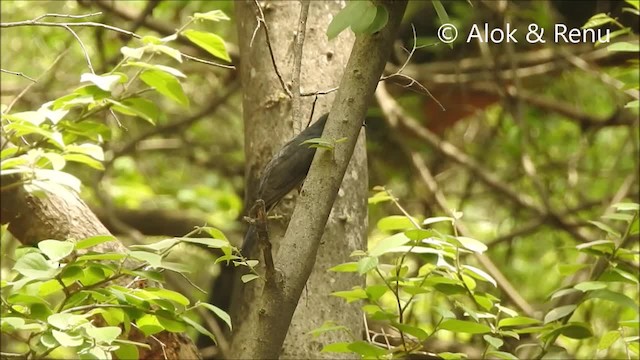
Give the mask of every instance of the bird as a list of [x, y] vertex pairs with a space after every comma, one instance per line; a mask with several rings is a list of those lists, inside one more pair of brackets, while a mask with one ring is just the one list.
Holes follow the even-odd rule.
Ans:
[[[285, 195], [302, 184], [307, 175], [317, 148], [302, 143], [308, 140], [321, 137], [321, 136], [330, 113], [326, 113], [288, 142], [272, 157], [263, 170], [256, 194], [256, 200], [260, 199], [264, 202], [267, 213], [275, 207]], [[257, 232], [255, 225], [250, 224], [243, 241], [241, 252], [244, 256], [250, 255], [256, 242]]]

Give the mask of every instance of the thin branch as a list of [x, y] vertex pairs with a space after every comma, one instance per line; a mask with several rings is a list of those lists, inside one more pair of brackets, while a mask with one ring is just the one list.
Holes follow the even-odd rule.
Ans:
[[306, 32], [306, 25], [310, 4], [310, 0], [300, 0], [301, 5], [297, 32], [296, 34], [293, 52], [294, 56], [292, 76], [292, 90], [293, 94], [292, 103], [292, 116], [294, 129], [294, 133], [301, 132], [299, 119], [303, 118], [301, 113], [302, 103], [300, 92], [302, 57], [303, 59], [303, 49]]
[[[92, 27], [103, 28], [112, 31], [130, 36], [137, 39], [142, 39], [142, 36], [130, 31], [117, 27], [95, 22], [83, 22], [67, 23], [45, 22], [30, 20], [26, 20], [24, 21], [4, 23], [0, 23], [0, 28], [6, 28], [26, 26], [61, 27], [67, 29], [70, 27]], [[182, 56], [190, 60], [201, 63], [228, 69], [235, 69], [235, 66], [222, 64], [198, 58], [181, 52]]]
[[283, 89], [289, 98], [293, 97], [291, 90], [287, 87], [284, 81], [283, 77], [278, 68], [274, 54], [270, 38], [268, 26], [265, 19], [263, 11], [260, 5], [257, 0], [254, 0], [254, 3], [257, 9], [259, 14], [256, 18], [257, 23], [251, 40], [251, 44], [253, 44], [253, 41], [258, 29], [262, 27], [272, 63], [273, 66], [278, 79]]
[[0, 69], [0, 72], [7, 73], [13, 75], [19, 76], [29, 80], [34, 83], [38, 82], [37, 81], [21, 72], [16, 72], [3, 69]]
[[68, 26], [69, 25], [64, 25], [63, 28], [70, 32], [73, 36], [78, 42], [81, 48], [86, 61], [89, 68], [92, 74], [95, 74], [95, 72], [89, 55], [87, 50], [82, 41], [75, 31]]

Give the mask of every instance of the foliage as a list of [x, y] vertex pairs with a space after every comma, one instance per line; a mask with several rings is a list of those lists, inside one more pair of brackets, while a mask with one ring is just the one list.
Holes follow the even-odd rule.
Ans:
[[[455, 212], [453, 217], [446, 216], [427, 218], [420, 222], [417, 218], [411, 217], [388, 190], [380, 189], [369, 202], [377, 205], [391, 200], [404, 215], [383, 217], [377, 224], [378, 229], [393, 234], [380, 240], [368, 251], [356, 251], [352, 255], [357, 261], [340, 264], [328, 270], [336, 272], [356, 273], [369, 279], [369, 285], [332, 293], [349, 303], [361, 302], [361, 310], [372, 320], [384, 323], [387, 328], [396, 330], [398, 335], [384, 335], [384, 340], [363, 342], [357, 334], [350, 334], [354, 341], [329, 344], [322, 351], [354, 353], [364, 358], [389, 358], [413, 353], [424, 354], [423, 345], [442, 331], [482, 338], [484, 351], [481, 358], [515, 359], [520, 358], [541, 358], [548, 353], [558, 356], [567, 349], [553, 345], [558, 337], [594, 342], [590, 348], [609, 351], [614, 357], [627, 353], [638, 355], [637, 293], [629, 297], [637, 288], [639, 280], [633, 269], [625, 264], [629, 261], [638, 263], [638, 253], [629, 249], [631, 240], [638, 235], [639, 205], [634, 203], [621, 203], [614, 205], [616, 212], [604, 218], [613, 221], [621, 221], [627, 225], [622, 235], [604, 222], [591, 222], [606, 232], [608, 239], [578, 245], [575, 249], [600, 259], [601, 265], [593, 265], [592, 278], [558, 290], [549, 297], [549, 303], [553, 303], [559, 298], [575, 294], [581, 294], [577, 302], [550, 308], [542, 321], [502, 305], [501, 295], [496, 292], [497, 281], [484, 270], [470, 264], [469, 254], [480, 254], [488, 249], [484, 242], [458, 235], [456, 224], [463, 215]], [[568, 321], [577, 313], [594, 311], [590, 300], [615, 302], [617, 311], [636, 316], [618, 322], [613, 329], [601, 329], [602, 335], [595, 335], [593, 328], [600, 321]], [[346, 327], [331, 321], [310, 333], [315, 336], [331, 331], [349, 331]], [[447, 359], [468, 358], [467, 354], [437, 353], [439, 357]], [[423, 308], [432, 308], [431, 321], [421, 318]], [[566, 275], [585, 269], [585, 265], [573, 267]], [[611, 347], [619, 338], [623, 347]], [[449, 228], [439, 226], [435, 224], [447, 224]], [[539, 339], [531, 343], [532, 335]]]
[[[76, 241], [45, 240], [38, 243], [38, 248], [18, 248], [15, 255], [12, 280], [2, 280], [1, 328], [3, 333], [15, 340], [14, 347], [25, 358], [43, 358], [50, 356], [68, 357], [75, 352], [83, 359], [111, 359], [114, 355], [119, 358], [138, 359], [138, 347], [150, 347], [143, 343], [127, 340], [130, 332], [135, 328], [147, 337], [165, 331], [182, 333], [190, 327], [215, 340], [215, 336], [192, 319], [197, 308], [209, 310], [231, 328], [230, 316], [214, 305], [198, 301], [193, 304], [183, 294], [162, 287], [166, 271], [177, 273], [186, 278], [188, 271], [184, 264], [169, 261], [165, 258], [182, 243], [198, 244], [221, 250], [226, 255], [219, 260], [233, 260], [237, 265], [248, 265], [218, 229], [203, 227], [181, 238], [170, 238], [148, 245], [132, 245], [128, 252], [93, 252], [90, 248], [103, 243], [117, 240], [111, 236], [96, 236]], [[189, 237], [197, 233], [208, 234], [211, 238]]]

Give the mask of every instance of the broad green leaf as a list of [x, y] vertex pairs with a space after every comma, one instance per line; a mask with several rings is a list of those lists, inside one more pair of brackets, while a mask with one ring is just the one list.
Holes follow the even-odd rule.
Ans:
[[326, 35], [330, 41], [351, 25], [353, 17], [359, 15], [358, 1], [350, 1], [346, 3], [346, 7], [337, 13], [333, 18], [327, 29]]
[[609, 301], [617, 303], [619, 305], [630, 308], [638, 313], [638, 304], [632, 299], [626, 295], [606, 289], [601, 290], [592, 291], [588, 295], [588, 299], [600, 299]]
[[389, 289], [386, 285], [380, 284], [378, 285], [370, 285], [365, 288], [365, 291], [369, 297], [370, 300], [374, 302], [380, 299]]
[[452, 223], [456, 220], [450, 217], [430, 217], [432, 218], [428, 218], [423, 221], [422, 224], [424, 226], [436, 223], [443, 222], [450, 222]]
[[100, 170], [104, 170], [104, 165], [100, 162], [91, 157], [84, 154], [72, 153], [68, 153], [63, 155], [64, 159], [69, 162], [75, 162], [83, 164], [95, 169]]
[[611, 330], [607, 332], [601, 337], [597, 347], [598, 350], [602, 350], [610, 348], [612, 344], [618, 340], [621, 336], [621, 335], [620, 331], [616, 330]]
[[450, 20], [446, 11], [440, 0], [432, 0], [432, 4], [435, 10], [441, 24], [451, 23], [450, 22]]
[[73, 243], [69, 241], [49, 240], [43, 240], [38, 243], [38, 247], [42, 252], [45, 255], [52, 261], [58, 261], [66, 257], [73, 252], [74, 247]]
[[124, 46], [120, 48], [120, 52], [124, 55], [123, 56], [140, 60], [144, 54], [145, 50], [144, 47], [138, 48], [132, 48], [125, 46]]
[[161, 256], [157, 254], [144, 251], [130, 251], [129, 254], [131, 257], [148, 263], [150, 266], [155, 267], [159, 267], [161, 266], [162, 258]]
[[68, 347], [74, 347], [79, 346], [83, 344], [85, 340], [78, 332], [72, 332], [74, 333], [59, 331], [54, 329], [50, 332], [55, 339], [61, 346]]
[[356, 341], [351, 343], [347, 347], [348, 349], [367, 358], [373, 357], [378, 358], [387, 354], [389, 351], [380, 347], [364, 341]]
[[182, 320], [191, 326], [200, 333], [207, 336], [211, 339], [217, 344], [215, 337], [212, 333], [193, 320], [183, 315]]
[[229, 328], [229, 330], [232, 330], [232, 325], [230, 316], [228, 313], [214, 305], [208, 303], [200, 302], [199, 301], [198, 305], [206, 308], [213, 312], [216, 316], [225, 322]]
[[443, 359], [444, 360], [456, 360], [465, 359], [467, 358], [466, 354], [462, 353], [442, 352], [441, 353], [437, 353], [437, 356]]
[[349, 329], [345, 326], [341, 325], [337, 325], [335, 322], [331, 321], [327, 321], [324, 323], [319, 327], [307, 333], [308, 335], [312, 335], [314, 339], [315, 338], [316, 338], [323, 334], [327, 332], [338, 331], [349, 331]]
[[117, 239], [111, 235], [97, 235], [79, 241], [75, 243], [76, 250], [84, 249], [88, 248], [107, 242], [115, 241]]
[[16, 121], [22, 121], [27, 122], [33, 125], [38, 126], [42, 124], [46, 120], [46, 116], [42, 113], [37, 111], [24, 111], [26, 112], [21, 112], [8, 115], [4, 115], [1, 117]]
[[560, 328], [556, 329], [560, 334], [566, 337], [574, 339], [585, 339], [593, 336], [592, 332], [588, 325], [583, 323], [571, 323], [561, 326]]
[[[377, 223], [377, 228], [383, 231], [402, 230], [414, 228], [416, 227], [413, 224], [412, 220], [403, 215], [392, 215], [380, 219]], [[413, 220], [415, 223], [416, 221], [414, 218]]]
[[343, 298], [349, 303], [359, 300], [366, 299], [368, 298], [368, 296], [364, 289], [363, 289], [359, 287], [355, 287], [351, 290], [345, 291], [340, 291], [334, 292], [330, 295]]
[[51, 279], [63, 270], [45, 259], [43, 255], [39, 253], [29, 253], [18, 259], [13, 269], [19, 273], [30, 279], [39, 280], [44, 280]]
[[634, 203], [617, 203], [612, 206], [618, 211], [640, 211], [640, 204]]
[[406, 324], [401, 324], [396, 322], [392, 322], [392, 325], [397, 328], [397, 329], [415, 337], [420, 341], [423, 341], [428, 338], [429, 334], [424, 330], [416, 326], [414, 326]]
[[615, 22], [615, 20], [611, 18], [611, 17], [604, 13], [599, 13], [593, 16], [580, 28], [585, 29], [598, 27], [612, 22]]
[[366, 33], [373, 34], [381, 30], [385, 27], [388, 22], [389, 15], [387, 10], [385, 6], [381, 5], [376, 5], [376, 15], [374, 19], [371, 23], [369, 27], [367, 28]]
[[140, 79], [148, 85], [163, 95], [171, 99], [184, 106], [189, 106], [189, 101], [182, 89], [182, 86], [174, 76], [162, 71], [154, 70], [146, 70], [140, 75]]
[[477, 279], [491, 283], [494, 287], [498, 287], [497, 286], [496, 280], [487, 273], [482, 270], [472, 266], [468, 265], [463, 265], [462, 267], [466, 270], [468, 274]]
[[119, 327], [113, 326], [100, 327], [90, 326], [86, 326], [85, 330], [89, 336], [93, 338], [96, 342], [110, 344], [120, 335], [122, 331]]
[[358, 263], [356, 262], [347, 262], [349, 263], [345, 263], [337, 265], [329, 269], [328, 270], [328, 271], [339, 272], [357, 272], [358, 270]]
[[114, 355], [119, 359], [139, 359], [139, 352], [137, 346], [132, 344], [121, 343], [117, 341], [116, 344], [118, 345], [118, 349], [114, 350]]
[[227, 51], [224, 41], [220, 36], [210, 33], [193, 30], [186, 30], [181, 33], [186, 37], [192, 42], [205, 50], [216, 57], [217, 57], [226, 61], [231, 62], [231, 59]]
[[377, 11], [377, 7], [370, 1], [358, 1], [356, 5], [358, 9], [356, 16], [351, 19], [351, 28], [354, 33], [359, 34], [366, 33], [367, 31], [372, 25], [376, 17]]
[[595, 290], [603, 289], [607, 287], [607, 284], [603, 282], [597, 281], [584, 281], [586, 282], [582, 282], [575, 285], [574, 288], [583, 292], [587, 292]]
[[442, 329], [460, 333], [481, 334], [487, 333], [491, 331], [491, 328], [487, 325], [470, 321], [453, 319], [447, 319], [440, 324], [439, 328]]
[[194, 16], [195, 19], [199, 19], [213, 21], [217, 22], [223, 20], [230, 20], [230, 18], [221, 10], [214, 10], [204, 13], [195, 13]]
[[166, 251], [180, 243], [180, 239], [176, 238], [169, 238], [171, 239], [166, 239], [158, 241], [154, 243], [148, 244], [138, 244], [129, 246], [132, 249], [137, 249], [145, 251], [152, 252], [160, 254], [166, 252]]
[[350, 343], [348, 342], [336, 342], [338, 343], [333, 343], [326, 345], [322, 348], [321, 352], [327, 352], [344, 353], [348, 353], [352, 352], [349, 348]]
[[241, 279], [243, 283], [247, 283], [258, 278], [259, 278], [259, 276], [254, 274], [246, 274], [242, 276]]
[[622, 235], [620, 233], [616, 231], [608, 225], [604, 223], [597, 221], [589, 221], [589, 222], [602, 230], [616, 237], [617, 238], [618, 238]]
[[81, 75], [80, 82], [89, 82], [95, 85], [102, 90], [106, 91], [111, 92], [117, 83], [121, 83], [124, 82], [124, 78], [120, 74], [104, 75], [98, 75], [90, 73], [85, 73]]
[[607, 49], [608, 51], [619, 52], [640, 52], [640, 45], [636, 42], [637, 43], [623, 42], [619, 42], [608, 46]]
[[475, 239], [467, 237], [461, 236], [457, 236], [456, 239], [463, 247], [474, 252], [478, 253], [482, 253], [488, 249], [486, 245], [483, 243]]
[[158, 288], [149, 288], [149, 287], [139, 291], [152, 295], [151, 298], [160, 298], [170, 300], [182, 305], [186, 306], [190, 304], [190, 300], [183, 295], [177, 292], [168, 289]]
[[131, 98], [120, 102], [110, 99], [106, 101], [112, 104], [111, 108], [115, 111], [126, 115], [139, 117], [152, 124], [155, 124], [159, 116], [157, 109], [153, 103], [147, 100], [139, 98]]
[[490, 335], [483, 335], [483, 339], [490, 345], [497, 349], [499, 349], [504, 343], [504, 341], [502, 339], [494, 337]]
[[149, 336], [160, 332], [165, 330], [155, 315], [149, 314], [144, 314], [139, 318], [135, 320], [137, 327], [146, 335], [144, 336]]
[[179, 62], [182, 63], [182, 55], [180, 51], [171, 47], [166, 45], [161, 45], [151, 44], [146, 46], [146, 48], [155, 53], [161, 53], [165, 54]]
[[177, 78], [186, 78], [186, 75], [177, 69], [166, 65], [150, 64], [142, 62], [129, 61], [123, 66], [132, 66], [137, 67], [148, 70], [154, 70], [161, 71], [174, 76]]
[[563, 318], [573, 313], [573, 311], [578, 307], [575, 305], [564, 305], [566, 306], [561, 306], [553, 309], [546, 314], [544, 318], [544, 323], [546, 324]]
[[522, 316], [518, 316], [516, 317], [501, 319], [498, 323], [498, 328], [511, 327], [521, 326], [528, 325], [539, 324], [540, 322], [539, 320], [528, 317]]
[[390, 236], [379, 241], [371, 251], [369, 251], [370, 256], [375, 257], [382, 255], [390, 251], [390, 250], [403, 245], [410, 241], [408, 237], [402, 233], [400, 233]]

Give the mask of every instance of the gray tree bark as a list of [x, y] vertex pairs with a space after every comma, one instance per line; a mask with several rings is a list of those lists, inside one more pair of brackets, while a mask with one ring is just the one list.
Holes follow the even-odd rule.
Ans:
[[[362, 131], [324, 233], [314, 269], [301, 296], [284, 343], [281, 358], [336, 358], [337, 354], [319, 353], [325, 344], [351, 340], [346, 333], [331, 333], [314, 340], [308, 332], [322, 325], [325, 321], [332, 320], [349, 327], [355, 337], [363, 333], [363, 321], [359, 308], [354, 305], [345, 305], [343, 301], [329, 295], [335, 291], [349, 289], [356, 285], [363, 285], [363, 279], [339, 273], [328, 273], [327, 269], [337, 264], [349, 261], [349, 254], [356, 249], [364, 249], [366, 245], [368, 177], [366, 160], [365, 135]], [[257, 9], [253, 1], [236, 2], [241, 81], [244, 91], [243, 107], [245, 123], [246, 189], [245, 198], [251, 199], [262, 169], [271, 156], [289, 139], [294, 135], [293, 128], [303, 129], [309, 119], [314, 97], [303, 97], [301, 118], [292, 119], [292, 102], [281, 86], [272, 64], [263, 29], [258, 30], [251, 45], [255, 30]], [[301, 69], [301, 92], [311, 92], [338, 87], [355, 37], [347, 30], [331, 42], [327, 39], [326, 30], [332, 18], [341, 8], [344, 3], [340, 1], [311, 1], [306, 30]], [[290, 84], [293, 76], [294, 45], [300, 11], [300, 3], [292, 1], [273, 1], [263, 5], [271, 43], [278, 68], [285, 82]], [[255, 335], [245, 330], [245, 324], [257, 321], [257, 312], [251, 310], [262, 295], [262, 281], [258, 280], [242, 286], [241, 293], [231, 308], [234, 322], [234, 344], [252, 341]], [[276, 210], [286, 220], [269, 222], [270, 236], [274, 253], [288, 251], [278, 246], [292, 210], [295, 196], [290, 196]], [[315, 119], [330, 109], [336, 93], [318, 96], [313, 117]], [[238, 356], [233, 348], [228, 358]]]

